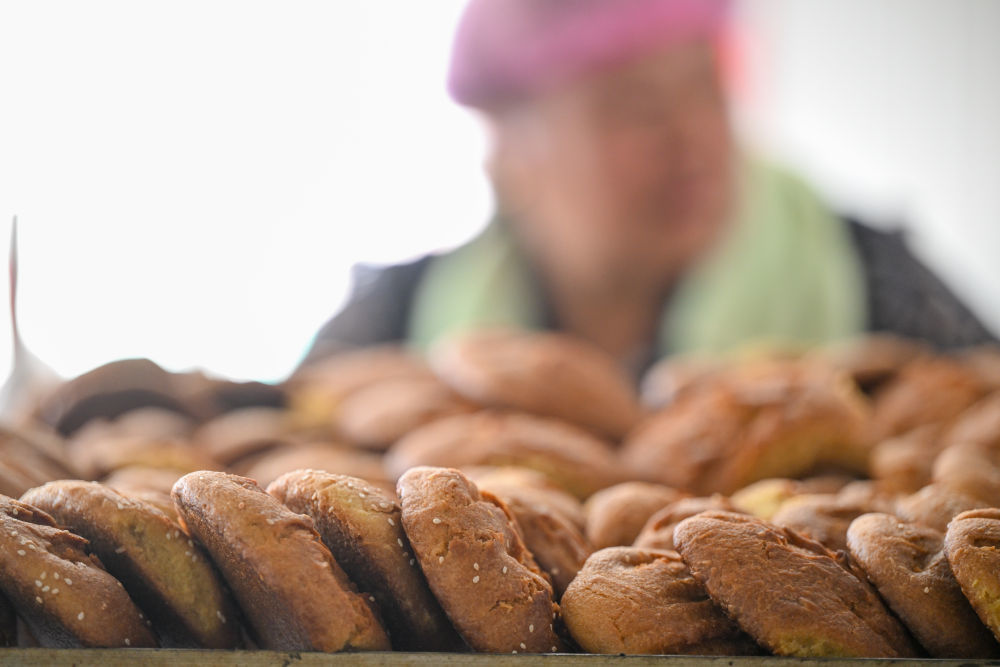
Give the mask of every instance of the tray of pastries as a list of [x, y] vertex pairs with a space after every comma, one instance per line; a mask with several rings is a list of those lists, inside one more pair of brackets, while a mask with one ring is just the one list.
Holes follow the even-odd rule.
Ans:
[[944, 354], [889, 336], [871, 336], [818, 350], [750, 353], [726, 359], [668, 358], [649, 370], [638, 389], [602, 352], [562, 334], [485, 330], [455, 336], [422, 355], [394, 345], [357, 350], [303, 368], [280, 385], [229, 382], [197, 373], [170, 373], [146, 359], [121, 360], [60, 384], [0, 431], [0, 663], [275, 664], [289, 661], [364, 664], [500, 663], [537, 655], [566, 664], [590, 664], [609, 656], [638, 665], [666, 659], [697, 664], [940, 659], [1000, 659], [1000, 348], [980, 348]]

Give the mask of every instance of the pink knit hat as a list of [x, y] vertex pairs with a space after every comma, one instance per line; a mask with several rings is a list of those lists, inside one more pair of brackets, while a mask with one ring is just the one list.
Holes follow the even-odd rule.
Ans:
[[730, 0], [470, 0], [458, 28], [453, 47], [448, 83], [449, 91], [455, 100], [465, 105], [482, 108], [513, 99], [522, 98], [547, 86], [603, 66], [626, 60], [667, 45], [691, 39], [716, 37], [722, 32]]

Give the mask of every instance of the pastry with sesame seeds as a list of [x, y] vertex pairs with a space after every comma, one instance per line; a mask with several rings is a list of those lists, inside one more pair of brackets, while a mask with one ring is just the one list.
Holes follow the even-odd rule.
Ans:
[[394, 497], [358, 478], [312, 470], [299, 470], [281, 476], [266, 489], [294, 512], [310, 516], [324, 542], [340, 565], [361, 590], [373, 596], [382, 614], [394, 648], [398, 650], [423, 651], [444, 651], [461, 649], [464, 645], [431, 592], [421, 569], [417, 564], [401, 522], [400, 509]]
[[593, 549], [580, 530], [561, 515], [547, 506], [526, 501], [515, 495], [504, 496], [496, 494], [507, 505], [514, 517], [523, 540], [539, 566], [549, 576], [557, 600], [561, 597], [566, 588], [576, 575]]
[[623, 547], [611, 547], [593, 553], [564, 595], [561, 604], [563, 618], [572, 636], [585, 651], [604, 654], [755, 655], [761, 652], [760, 648], [712, 602], [704, 588], [692, 575], [676, 552]]
[[157, 643], [153, 632], [147, 627], [140, 612], [119, 582], [103, 568], [99, 560], [87, 552], [88, 542], [84, 538], [57, 527], [54, 519], [43, 511], [11, 498], [0, 496], [0, 593], [7, 597], [40, 645], [48, 648], [131, 647], [156, 647]]
[[729, 512], [707, 511], [684, 520], [674, 530], [673, 540], [677, 550], [693, 574], [704, 586], [711, 598], [752, 637], [762, 646], [777, 655], [804, 657], [919, 657], [920, 651], [903, 626], [886, 608], [874, 589], [851, 566], [845, 554], [832, 552], [817, 542], [751, 516]]
[[553, 628], [559, 609], [554, 600], [552, 586], [539, 569], [518, 532], [514, 517], [504, 503], [488, 492], [482, 492], [457, 469], [418, 467], [405, 472], [397, 484], [403, 526], [431, 588], [462, 638], [476, 651], [498, 653], [524, 652], [537, 653], [556, 651], [563, 645]]
[[945, 538], [945, 548], [948, 560], [955, 577], [973, 608], [995, 637], [1000, 641], [1000, 509], [996, 508], [969, 510], [958, 515], [949, 523]]
[[244, 613], [254, 642], [262, 649], [291, 651], [390, 650], [389, 640], [368, 597], [360, 595], [319, 537], [310, 517], [292, 512], [250, 479], [220, 472], [200, 471], [183, 476], [174, 486], [173, 497], [185, 527], [205, 548], [220, 571]]
[[196, 545], [172, 518], [145, 501], [123, 495], [100, 483], [61, 480], [30, 490], [22, 497], [23, 501], [41, 509], [55, 518], [58, 523], [89, 541], [91, 551], [97, 555], [110, 573], [120, 580], [131, 597], [147, 616], [163, 647], [172, 648], [234, 648], [239, 642], [238, 621], [234, 604], [222, 581], [200, 546]]
[[880, 513], [870, 513], [859, 517], [852, 522], [847, 532], [847, 545], [851, 555], [865, 572], [884, 600], [933, 658], [1000, 658], [1000, 646], [976, 616], [953, 574], [944, 550], [944, 535], [935, 529], [901, 521], [896, 517]]

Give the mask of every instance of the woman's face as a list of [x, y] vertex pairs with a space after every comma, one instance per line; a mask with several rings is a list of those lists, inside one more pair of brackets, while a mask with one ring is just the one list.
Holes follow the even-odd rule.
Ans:
[[733, 149], [726, 105], [711, 46], [690, 43], [582, 79], [532, 101], [511, 120], [499, 120], [496, 171], [500, 196], [513, 212], [518, 233], [545, 268], [554, 268], [577, 281], [670, 281], [712, 244], [728, 217], [733, 192]]

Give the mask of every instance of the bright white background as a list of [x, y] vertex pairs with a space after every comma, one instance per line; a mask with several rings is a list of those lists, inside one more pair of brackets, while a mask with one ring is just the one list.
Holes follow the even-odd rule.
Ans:
[[[492, 205], [481, 167], [485, 145], [475, 119], [451, 103], [442, 89], [450, 40], [462, 0], [114, 1], [0, 0], [0, 242], [14, 213], [21, 217], [21, 327], [31, 350], [62, 375], [72, 375], [114, 358], [143, 355], [173, 369], [200, 367], [239, 378], [279, 379], [296, 364], [314, 332], [344, 299], [352, 262], [395, 262], [459, 243], [480, 228]], [[981, 0], [754, 0], [747, 8], [750, 95], [743, 100], [742, 121], [757, 142], [804, 171], [837, 205], [885, 221], [906, 221], [918, 251], [998, 329], [1000, 322], [1000, 2]], [[7, 374], [9, 336], [5, 316], [0, 317], [0, 376]]]

